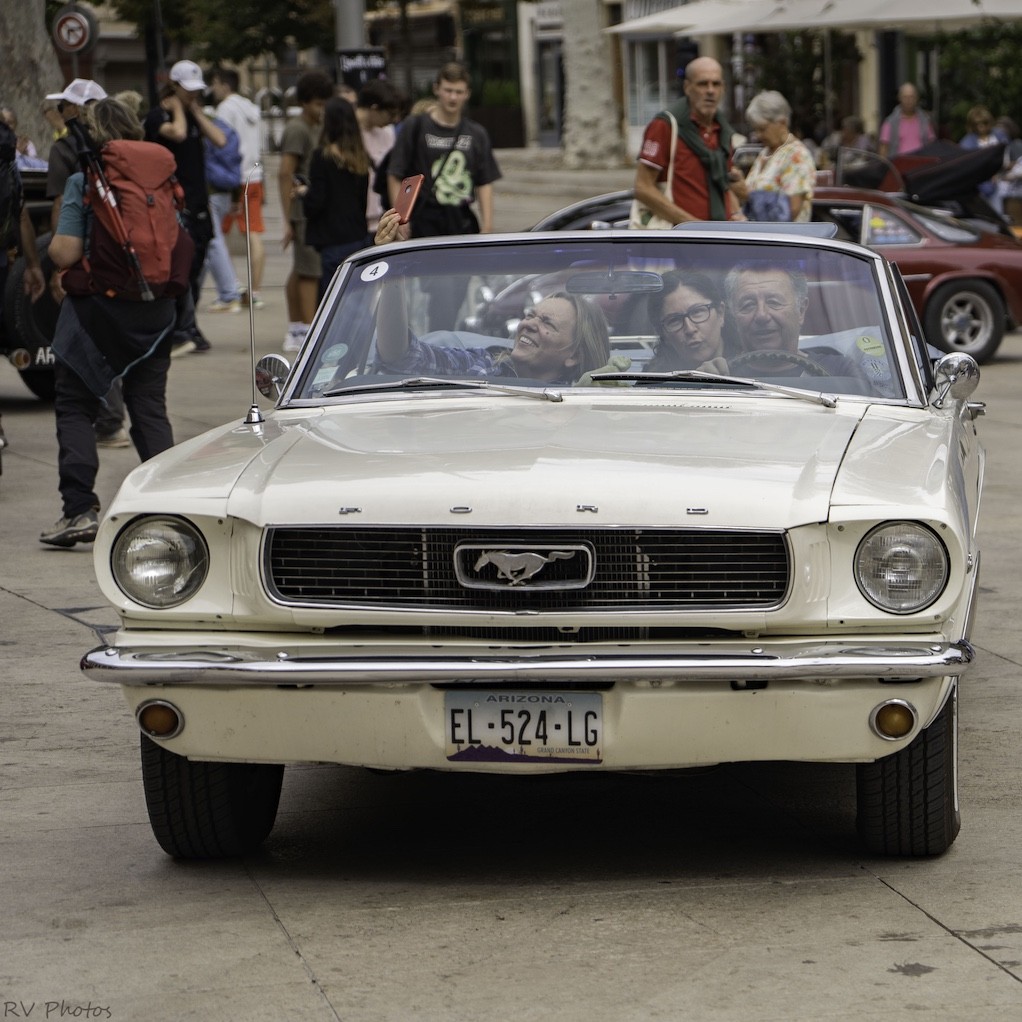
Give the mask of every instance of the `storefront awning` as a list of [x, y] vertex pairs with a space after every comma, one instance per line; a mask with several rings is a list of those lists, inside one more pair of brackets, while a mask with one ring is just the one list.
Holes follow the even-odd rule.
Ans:
[[666, 11], [618, 24], [606, 31], [628, 38], [673, 35], [686, 36], [828, 29], [857, 30], [901, 30], [918, 34], [961, 30], [992, 20], [1022, 20], [1022, 2], [1018, 0], [696, 0]]
[[688, 34], [686, 30], [707, 23], [717, 23], [731, 19], [736, 24], [759, 17], [784, 6], [784, 0], [696, 0], [662, 12], [627, 21], [611, 27], [607, 31], [627, 38], [658, 37]]

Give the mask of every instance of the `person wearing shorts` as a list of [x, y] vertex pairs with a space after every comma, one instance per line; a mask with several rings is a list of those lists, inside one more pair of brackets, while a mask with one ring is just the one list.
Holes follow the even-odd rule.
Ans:
[[299, 350], [303, 342], [317, 308], [321, 267], [319, 254], [305, 243], [305, 218], [302, 197], [307, 189], [309, 167], [313, 151], [318, 147], [325, 104], [334, 95], [334, 84], [328, 75], [321, 71], [309, 71], [301, 75], [296, 84], [296, 101], [301, 107], [301, 114], [288, 122], [283, 133], [278, 178], [281, 206], [287, 213], [282, 242], [284, 249], [292, 245], [293, 261], [285, 290], [289, 321], [283, 348], [287, 351]]
[[255, 104], [238, 93], [239, 81], [237, 72], [228, 68], [216, 68], [211, 75], [211, 90], [217, 102], [216, 115], [232, 127], [239, 137], [242, 160], [242, 185], [237, 198], [231, 197], [222, 205], [214, 200], [210, 200], [220, 218], [221, 227], [225, 237], [236, 222], [240, 234], [251, 233], [248, 242], [251, 252], [251, 295], [247, 290], [242, 293], [243, 302], [250, 301], [256, 309], [262, 306], [261, 289], [265, 265], [265, 250], [262, 236], [265, 231], [262, 209], [265, 196], [261, 155], [261, 112]]

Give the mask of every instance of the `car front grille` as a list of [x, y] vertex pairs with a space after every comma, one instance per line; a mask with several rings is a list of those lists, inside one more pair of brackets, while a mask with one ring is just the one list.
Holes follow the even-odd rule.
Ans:
[[[269, 528], [266, 533], [264, 571], [268, 591], [276, 602], [297, 606], [486, 611], [497, 612], [602, 610], [619, 607], [630, 610], [773, 608], [781, 603], [787, 591], [790, 570], [787, 545], [782, 533], [714, 530], [610, 529], [478, 529], [390, 527], [368, 528], [306, 526]], [[504, 584], [485, 589], [465, 586], [456, 569], [456, 549], [471, 548], [552, 550], [561, 547], [585, 547], [591, 555], [593, 578], [583, 587], [557, 581], [567, 570], [564, 561], [555, 561], [537, 577], [542, 588]]]

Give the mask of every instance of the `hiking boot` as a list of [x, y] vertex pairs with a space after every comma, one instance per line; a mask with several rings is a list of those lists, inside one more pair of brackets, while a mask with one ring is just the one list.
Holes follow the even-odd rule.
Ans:
[[41, 534], [39, 538], [41, 543], [64, 548], [69, 548], [78, 543], [91, 543], [95, 540], [98, 529], [98, 516], [96, 510], [91, 509], [71, 518], [65, 516], [58, 520], [50, 530]]
[[96, 442], [98, 447], [111, 448], [126, 448], [131, 446], [131, 441], [125, 429], [122, 427], [109, 434], [97, 434]]
[[240, 299], [235, 299], [227, 301], [223, 301], [216, 299], [206, 307], [206, 311], [212, 313], [239, 313], [241, 310], [241, 303]]

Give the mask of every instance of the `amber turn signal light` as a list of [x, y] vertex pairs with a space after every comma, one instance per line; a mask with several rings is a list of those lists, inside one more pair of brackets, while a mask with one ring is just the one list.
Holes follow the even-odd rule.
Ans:
[[136, 711], [136, 720], [141, 730], [150, 737], [160, 739], [167, 739], [177, 736], [183, 729], [184, 723], [183, 714], [172, 704], [162, 700], [151, 700], [140, 705]]
[[915, 729], [918, 719], [917, 712], [911, 704], [904, 700], [892, 699], [878, 705], [871, 713], [870, 722], [871, 727], [875, 734], [886, 740], [899, 740], [911, 733]]

